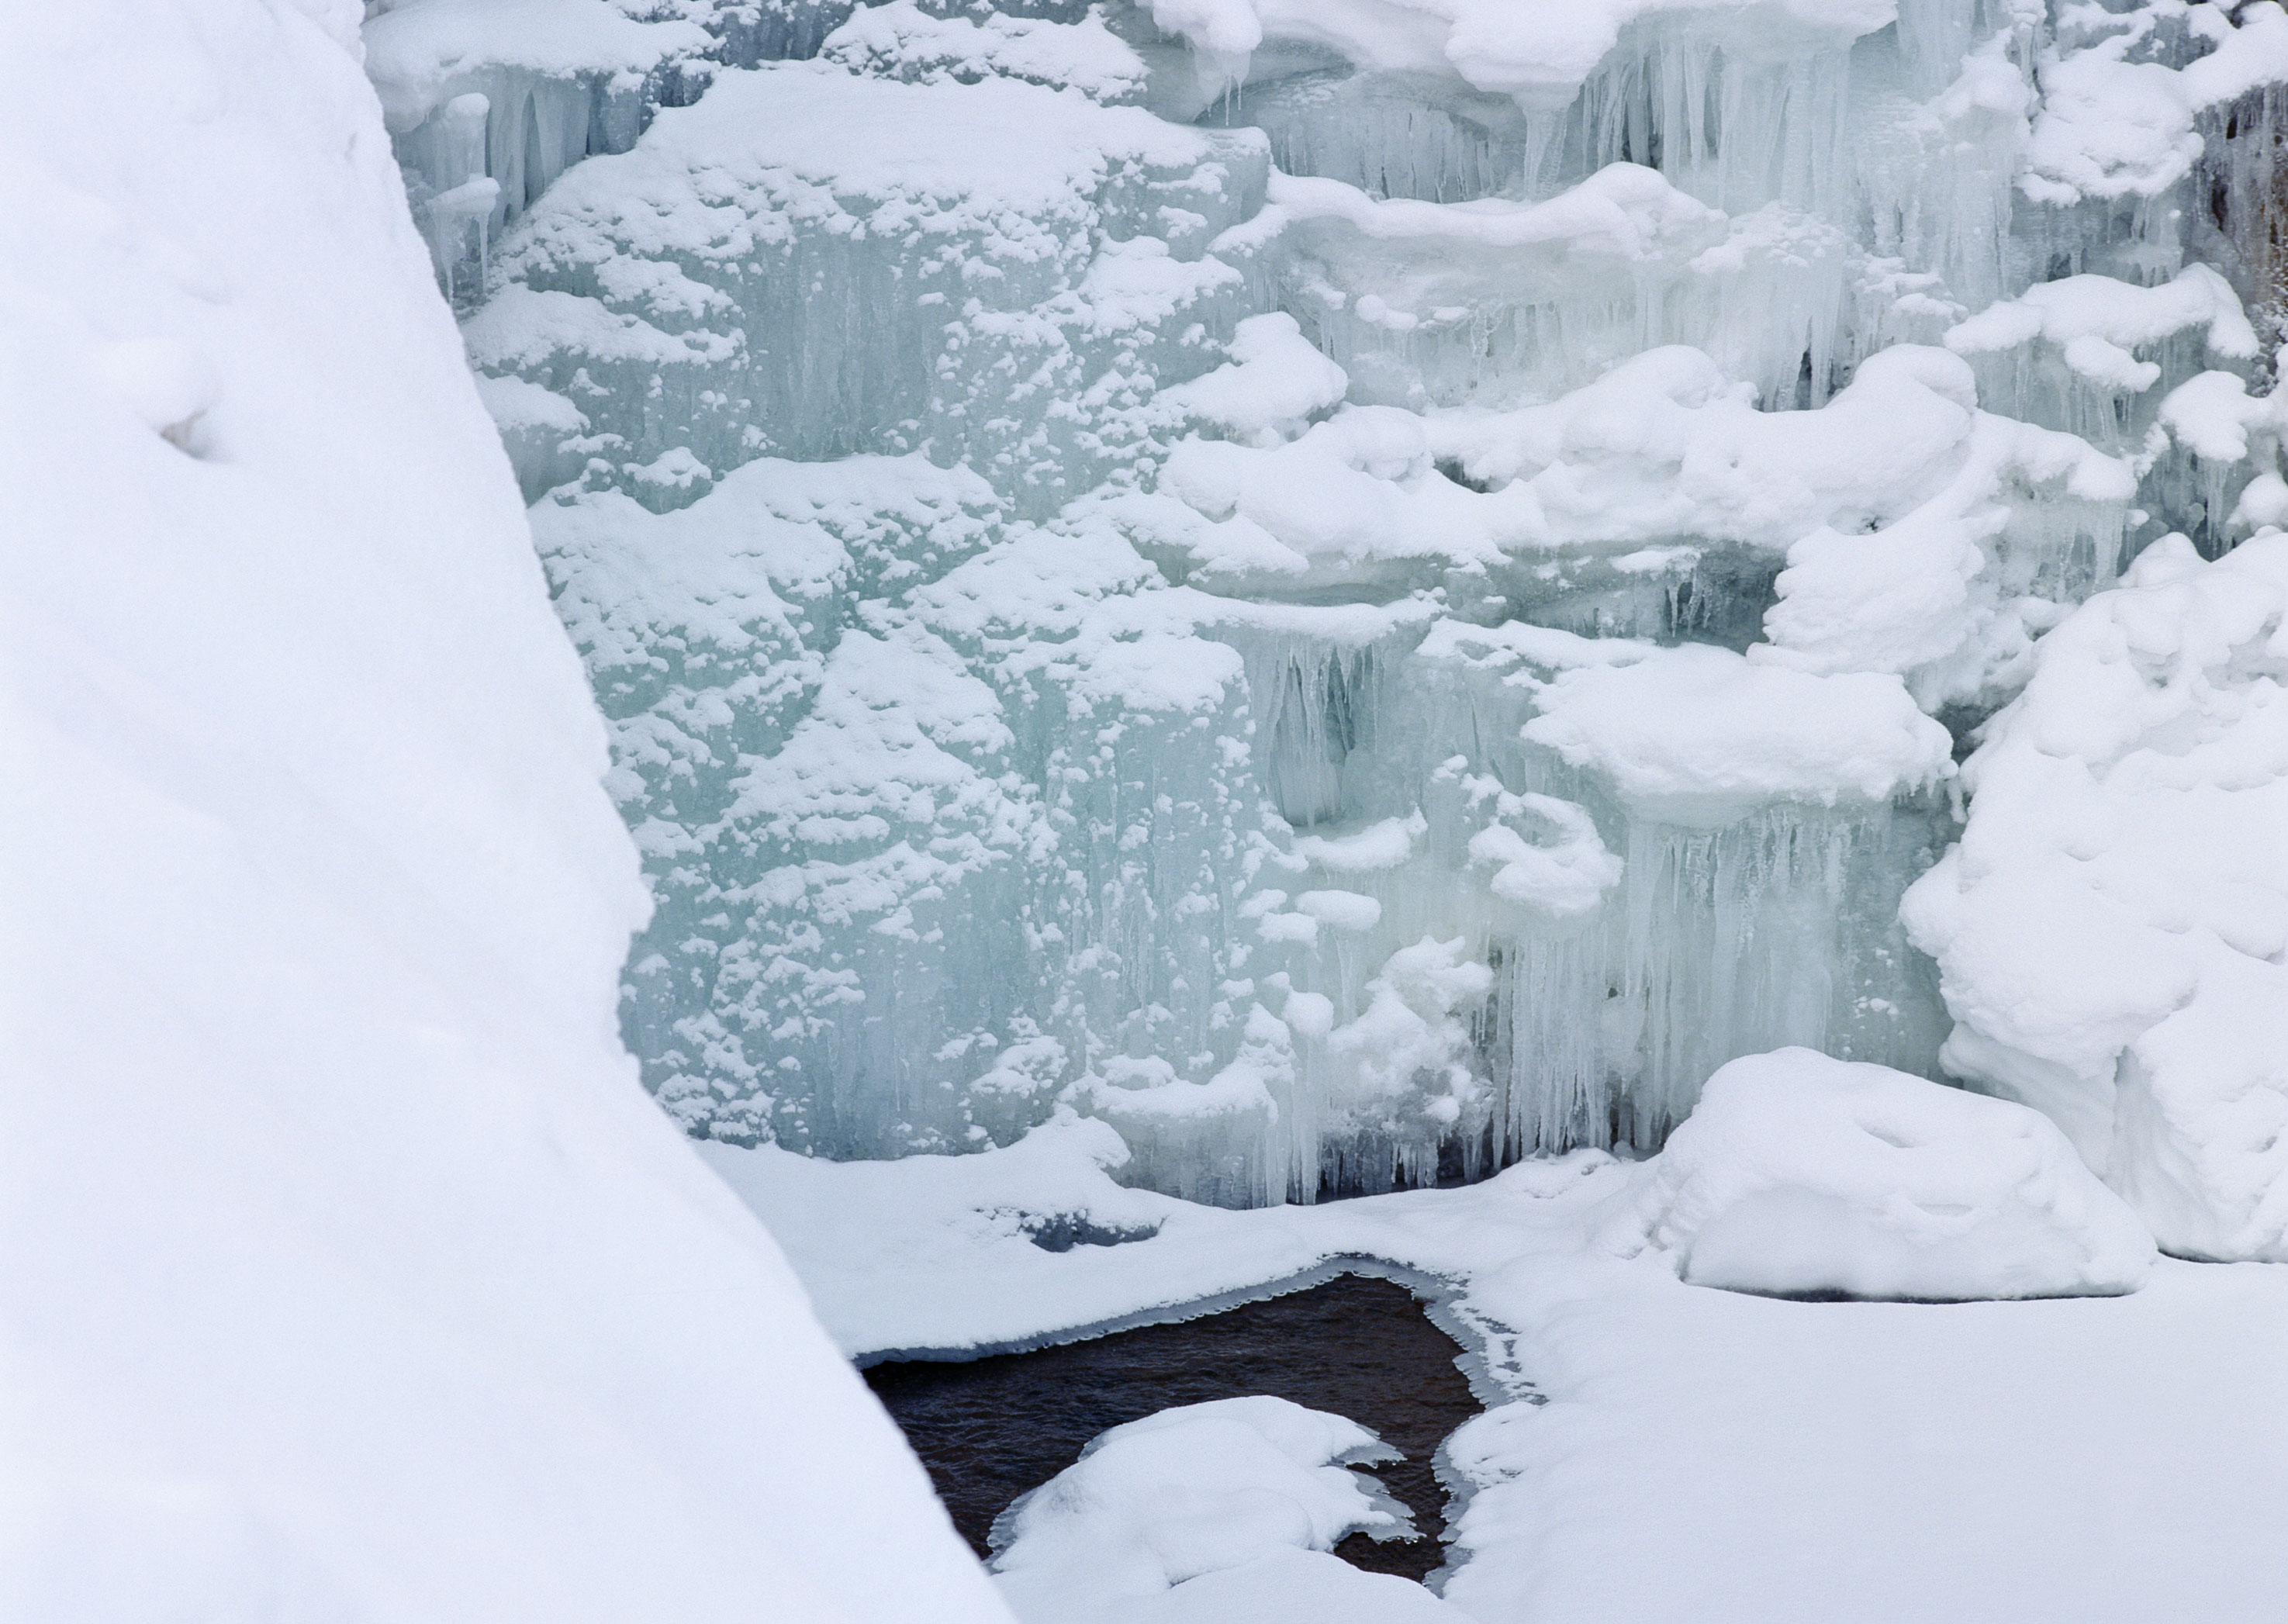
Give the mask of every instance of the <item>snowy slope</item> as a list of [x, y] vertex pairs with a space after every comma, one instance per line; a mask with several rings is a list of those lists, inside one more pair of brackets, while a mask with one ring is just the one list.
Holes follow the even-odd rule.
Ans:
[[617, 967], [647, 907], [632, 846], [600, 787], [605, 737], [546, 597], [509, 470], [476, 397], [355, 54], [354, 4], [94, 0], [0, 12], [0, 67], [12, 113], [0, 163], [0, 528], [5, 998], [0, 1084], [0, 1615], [10, 1620], [991, 1620], [1006, 1616], [902, 1444], [823, 1335], [779, 1253], [644, 1097], [614, 1027]]

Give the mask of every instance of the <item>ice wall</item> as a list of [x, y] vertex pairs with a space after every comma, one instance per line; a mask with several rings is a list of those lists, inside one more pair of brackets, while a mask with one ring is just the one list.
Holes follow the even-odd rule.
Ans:
[[20, 1624], [242, 1619], [457, 1621], [1006, 1620], [904, 1446], [821, 1329], [775, 1247], [645, 1098], [611, 1018], [626, 939], [647, 913], [634, 851], [604, 793], [605, 739], [535, 564], [514, 485], [472, 385], [355, 54], [356, 6], [112, 0], [0, 12], [0, 77], [18, 120], [0, 165], [0, 480], [4, 480], [0, 927], [0, 1617]]
[[1957, 757], [2034, 671], [2040, 640], [2159, 535], [2184, 529], [2212, 554], [2288, 512], [2266, 351], [2280, 327], [2271, 251], [2231, 222], [2264, 215], [2288, 13], [2156, 0], [2112, 11], [2020, 0], [1590, 0], [1571, 7], [1224, 0], [964, 9], [897, 4], [768, 14], [768, 51], [710, 12], [711, 86], [553, 182], [487, 243], [489, 289], [464, 330], [522, 479], [557, 598], [616, 729], [615, 792], [645, 849], [660, 914], [630, 962], [624, 1012], [649, 1085], [691, 1132], [847, 1156], [999, 1145], [1063, 1104], [1109, 1120], [1133, 1146], [1127, 1176], [1206, 1200], [1258, 1202], [1473, 1174], [1537, 1149], [1658, 1143], [1725, 1060], [1790, 1043], [1936, 1076], [1950, 1018], [1896, 904], [1958, 832]]
[[656, 5], [619, 5], [605, 0], [375, 0], [361, 33], [365, 66], [379, 97], [412, 206], [449, 297], [465, 306], [488, 294], [487, 250], [494, 232], [522, 213], [560, 175], [592, 153], [625, 151], [662, 100], [679, 100], [704, 86], [717, 43], [695, 18], [711, 12], [701, 0]]

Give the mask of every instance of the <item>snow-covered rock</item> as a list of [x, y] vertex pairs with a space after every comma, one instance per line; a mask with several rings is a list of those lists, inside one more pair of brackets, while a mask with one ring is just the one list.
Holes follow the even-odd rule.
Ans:
[[995, 1525], [995, 1574], [1023, 1624], [1161, 1624], [1244, 1618], [1253, 1624], [1412, 1624], [1457, 1617], [1418, 1585], [1354, 1569], [1326, 1553], [1347, 1533], [1362, 1531], [1379, 1540], [1411, 1533], [1402, 1509], [1349, 1466], [1394, 1458], [1372, 1432], [1346, 1419], [1264, 1394], [1180, 1406], [1110, 1430], [1091, 1442], [1077, 1462], [1012, 1505]]
[[1731, 1061], [1707, 1081], [1697, 1106], [1642, 1172], [1603, 1238], [1615, 1251], [1662, 1254], [1688, 1283], [1770, 1295], [1839, 1293], [1859, 1298], [1949, 1301], [2120, 1293], [2136, 1289], [2153, 1264], [2154, 1244], [2137, 1217], [2083, 1165], [2062, 1134], [2037, 1112], [1878, 1066], [1791, 1048]]
[[602, 790], [606, 736], [549, 600], [512, 479], [472, 383], [339, 7], [113, 0], [0, 12], [0, 75], [14, 119], [0, 174], [0, 463], [6, 772], [0, 774], [0, 1333], [8, 1374], [0, 1399], [0, 1616], [13, 1624], [264, 1618], [465, 1624], [657, 1619], [871, 1624], [1006, 1619], [902, 1442], [821, 1330], [776, 1247], [644, 1097], [614, 1025], [621, 959], [647, 907], [630, 840]]
[[1917, 941], [1938, 960], [1955, 1028], [1943, 1055], [1950, 1070], [2046, 1111], [2145, 1217], [2166, 1249], [2199, 1257], [2288, 1259], [2288, 537], [2271, 533], [2205, 565], [2181, 536], [2161, 543], [2138, 559], [2121, 588], [2093, 598], [2041, 643], [2028, 690], [1994, 720], [1963, 772], [1972, 804], [1961, 842], [1908, 894], [1903, 914]]

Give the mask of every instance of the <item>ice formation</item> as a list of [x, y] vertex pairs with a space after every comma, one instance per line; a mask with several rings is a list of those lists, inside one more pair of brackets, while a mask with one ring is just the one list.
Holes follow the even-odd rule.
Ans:
[[1990, 1081], [1982, 1012], [1908, 941], [1898, 899], [1946, 849], [2001, 770], [1958, 780], [1955, 759], [2037, 671], [2043, 642], [2159, 535], [2182, 531], [2212, 557], [2288, 513], [2268, 352], [2282, 337], [2272, 209], [2288, 23], [2278, 5], [1960, 0], [1585, 0], [1578, 5], [1167, 0], [1083, 6], [409, 0], [366, 25], [409, 186], [528, 499], [548, 573], [615, 733], [614, 785], [660, 906], [626, 976], [625, 1031], [660, 1101], [694, 1135], [846, 1157], [1002, 1146], [1068, 1107], [1117, 1128], [1131, 1181], [1238, 1205], [1481, 1174], [1530, 1152], [1659, 1145], [1725, 1061], [1779, 1048]]
[[20, 120], [0, 160], [0, 574], [4, 574], [0, 960], [0, 1617], [13, 1624], [246, 1619], [429, 1621], [785, 1620], [790, 1624], [1006, 1623], [1006, 1611], [934, 1503], [920, 1469], [820, 1327], [784, 1258], [644, 1096], [612, 1020], [623, 951], [646, 910], [636, 852], [600, 784], [607, 744], [533, 560], [521, 506], [461, 356], [355, 55], [355, 4], [115, 0], [0, 9], [0, 76]]
[[2121, 1293], [2141, 1285], [2154, 1260], [2154, 1243], [2134, 1214], [2088, 1170], [2058, 1128], [2038, 1112], [1867, 1064], [1842, 1062], [1800, 1048], [1735, 1059], [1711, 1076], [1693, 1113], [1641, 1172], [1605, 1242], [1625, 1255], [1661, 1255], [1688, 1283], [1781, 1295], [1839, 1293], [1859, 1298], [1939, 1301]]
[[1405, 1513], [1353, 1467], [1394, 1457], [1372, 1432], [1345, 1419], [1266, 1394], [1178, 1406], [1110, 1430], [1091, 1442], [1077, 1462], [1012, 1505], [996, 1525], [994, 1573], [1022, 1624], [1208, 1624], [1240, 1618], [1273, 1624], [1431, 1624], [1460, 1617], [1420, 1587], [1401, 1578], [1362, 1573], [1328, 1553], [1344, 1535], [1361, 1531], [1376, 1539], [1410, 1536]]

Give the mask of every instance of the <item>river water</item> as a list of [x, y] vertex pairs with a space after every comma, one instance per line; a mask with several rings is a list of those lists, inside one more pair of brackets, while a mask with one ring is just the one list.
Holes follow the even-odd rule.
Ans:
[[1265, 1393], [1350, 1418], [1373, 1430], [1406, 1459], [1371, 1469], [1391, 1494], [1411, 1509], [1423, 1540], [1378, 1543], [1353, 1534], [1336, 1552], [1362, 1569], [1420, 1580], [1442, 1564], [1445, 1495], [1432, 1466], [1440, 1442], [1479, 1408], [1458, 1365], [1458, 1346], [1433, 1323], [1408, 1288], [1386, 1279], [1347, 1274], [1323, 1285], [1183, 1322], [1151, 1326], [1044, 1350], [960, 1362], [908, 1361], [877, 1364], [864, 1374], [922, 1460], [962, 1535], [984, 1557], [991, 1523], [1013, 1500], [1072, 1463], [1090, 1439], [1108, 1429], [1177, 1405]]

